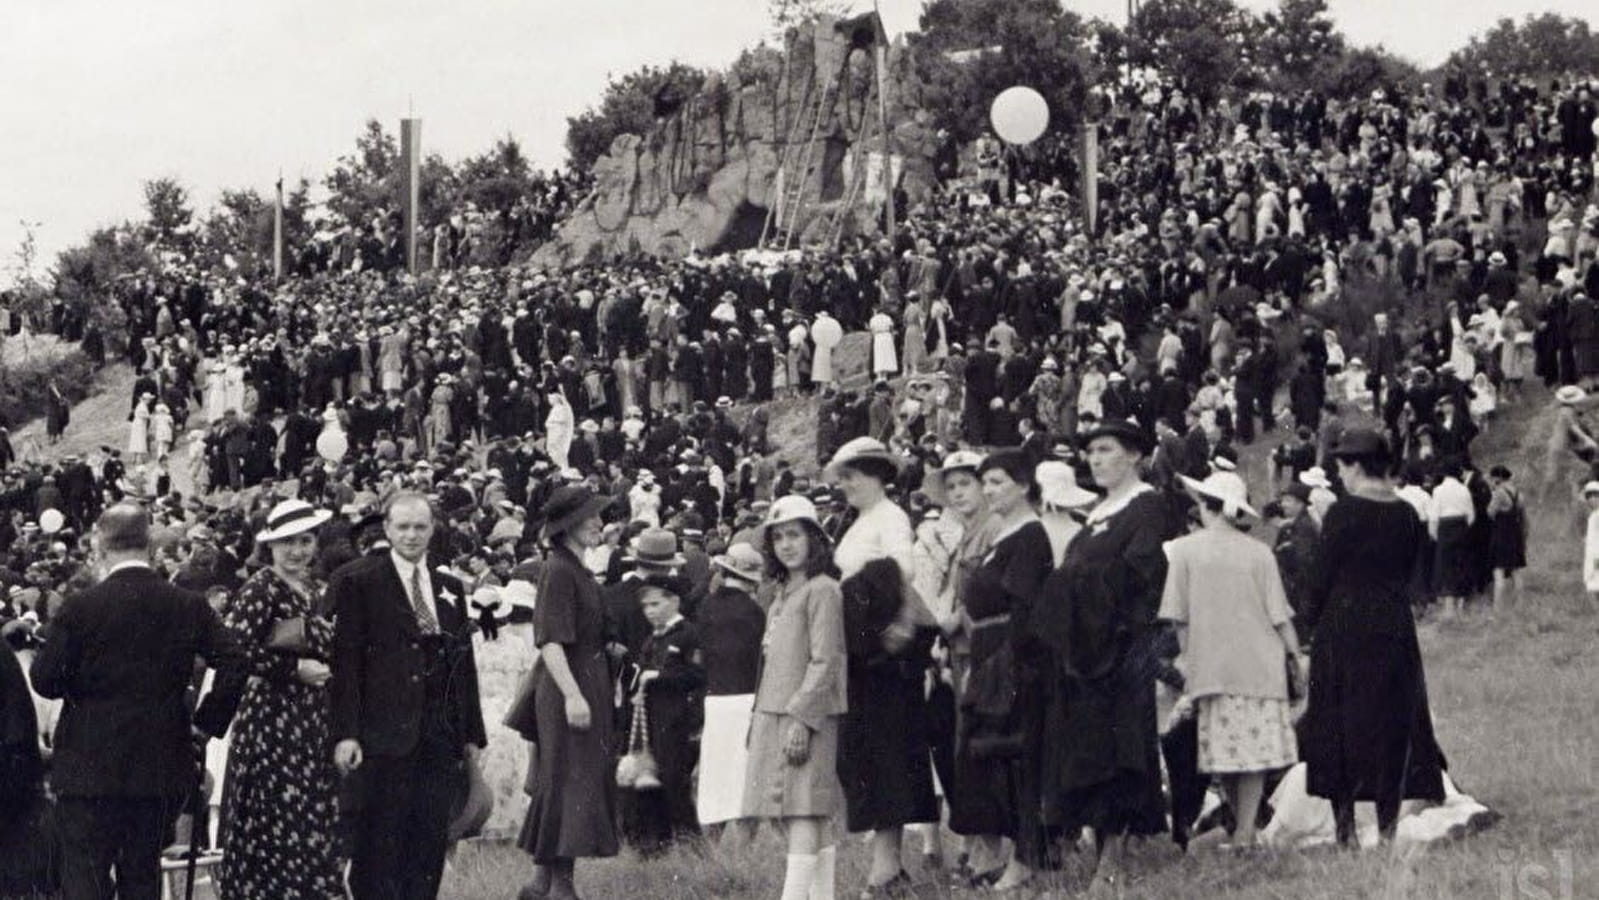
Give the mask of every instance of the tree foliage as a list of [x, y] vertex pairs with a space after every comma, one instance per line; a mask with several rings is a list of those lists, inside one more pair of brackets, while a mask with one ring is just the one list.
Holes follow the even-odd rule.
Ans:
[[397, 140], [377, 119], [369, 119], [357, 137], [354, 151], [340, 157], [324, 180], [325, 186], [329, 193], [328, 207], [346, 222], [353, 223], [370, 221], [372, 216], [396, 209], [399, 184], [399, 150]]
[[170, 246], [180, 246], [188, 243], [190, 226], [193, 220], [194, 214], [190, 206], [187, 190], [174, 178], [162, 177], [146, 181], [143, 185], [147, 218], [146, 227], [151, 240]]
[[1265, 12], [1260, 18], [1259, 37], [1262, 50], [1259, 61], [1272, 88], [1286, 92], [1296, 92], [1320, 87], [1324, 73], [1343, 58], [1347, 50], [1345, 41], [1332, 20], [1326, 0], [1281, 0], [1277, 9]]
[[704, 70], [676, 61], [665, 67], [647, 65], [620, 78], [610, 77], [599, 105], [567, 119], [568, 129], [566, 142], [569, 168], [586, 171], [601, 156], [607, 152], [615, 138], [622, 134], [645, 135], [656, 122], [657, 101], [683, 100], [694, 96], [705, 82], [707, 74]]
[[964, 141], [976, 138], [986, 127], [989, 105], [997, 94], [1010, 86], [1025, 85], [1038, 89], [1050, 106], [1052, 130], [1068, 129], [1081, 118], [1087, 90], [1096, 70], [1089, 50], [1095, 34], [1078, 15], [1064, 10], [1057, 0], [930, 0], [922, 10], [919, 33], [911, 36], [917, 74], [923, 85], [923, 102], [930, 108], [938, 125]]
[[1129, 58], [1132, 64], [1160, 69], [1172, 74], [1181, 88], [1209, 104], [1227, 91], [1255, 87], [1261, 80], [1256, 57], [1261, 22], [1231, 0], [1148, 0], [1140, 6], [1132, 22], [1129, 37]]
[[1508, 17], [1501, 18], [1486, 32], [1470, 39], [1467, 45], [1450, 56], [1445, 65], [1446, 69], [1472, 78], [1559, 77], [1574, 73], [1589, 74], [1599, 59], [1599, 34], [1595, 34], [1584, 20], [1550, 12], [1539, 15], [1529, 15], [1519, 23]]

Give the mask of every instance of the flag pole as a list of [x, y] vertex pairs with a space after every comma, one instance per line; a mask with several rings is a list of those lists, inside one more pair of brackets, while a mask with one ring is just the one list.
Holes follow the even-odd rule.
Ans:
[[274, 219], [273, 228], [273, 275], [274, 281], [281, 281], [283, 274], [283, 225], [284, 211], [283, 178], [280, 168], [275, 187]]

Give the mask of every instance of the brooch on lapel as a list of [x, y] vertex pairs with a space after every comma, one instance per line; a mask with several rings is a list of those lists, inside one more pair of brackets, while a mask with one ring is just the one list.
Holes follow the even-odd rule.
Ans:
[[441, 590], [440, 596], [443, 600], [449, 603], [454, 604], [458, 602], [459, 598], [454, 592], [447, 588]]

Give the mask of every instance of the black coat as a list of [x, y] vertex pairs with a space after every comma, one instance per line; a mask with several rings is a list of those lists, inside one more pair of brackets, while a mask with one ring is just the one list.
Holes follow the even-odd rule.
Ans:
[[[407, 592], [389, 553], [355, 560], [334, 573], [327, 594], [336, 615], [333, 662], [331, 740], [358, 739], [365, 754], [402, 755], [412, 752], [421, 734], [424, 711], [424, 673], [429, 661]], [[431, 586], [450, 673], [447, 720], [460, 744], [487, 745], [464, 588], [457, 579], [430, 569]]]
[[197, 655], [217, 672], [212, 688], [193, 713], [192, 724], [212, 736], [224, 734], [243, 695], [248, 673], [245, 653], [203, 596], [172, 586], [146, 566], [119, 570], [97, 585], [70, 598], [51, 621], [46, 642], [31, 667], [33, 687], [42, 697], [65, 700], [56, 730], [51, 782], [57, 796], [86, 797], [178, 797], [190, 789], [196, 774], [190, 739], [191, 720], [187, 699]]

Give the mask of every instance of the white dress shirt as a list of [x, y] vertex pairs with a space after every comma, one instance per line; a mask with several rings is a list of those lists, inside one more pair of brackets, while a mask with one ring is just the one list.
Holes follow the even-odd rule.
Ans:
[[433, 596], [430, 572], [427, 567], [427, 559], [425, 555], [418, 562], [412, 562], [405, 559], [396, 552], [391, 550], [390, 556], [408, 596], [408, 603], [414, 611], [417, 599], [410, 596], [413, 569], [420, 569], [419, 584], [423, 597], [434, 612], [435, 620], [438, 619], [437, 605]]

